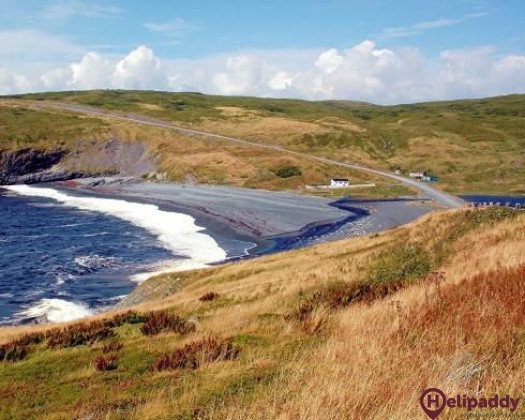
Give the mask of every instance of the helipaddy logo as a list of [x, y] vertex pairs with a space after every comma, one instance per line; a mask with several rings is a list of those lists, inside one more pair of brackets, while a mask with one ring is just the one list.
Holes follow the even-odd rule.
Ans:
[[446, 407], [454, 409], [467, 409], [469, 412], [475, 409], [509, 409], [512, 414], [517, 408], [521, 398], [513, 398], [508, 395], [500, 396], [497, 394], [490, 398], [478, 397], [470, 397], [458, 394], [454, 396], [447, 397], [443, 391], [437, 388], [430, 388], [422, 392], [420, 399], [420, 404], [425, 413], [433, 420], [437, 418]]

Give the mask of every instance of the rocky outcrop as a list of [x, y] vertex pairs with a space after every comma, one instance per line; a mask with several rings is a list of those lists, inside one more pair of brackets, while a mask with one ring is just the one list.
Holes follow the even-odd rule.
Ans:
[[58, 169], [58, 165], [68, 153], [66, 150], [49, 151], [29, 149], [21, 149], [14, 151], [4, 151], [0, 152], [0, 184], [34, 183], [59, 180], [70, 179], [74, 177], [82, 176], [82, 174], [71, 173], [67, 171]]
[[156, 161], [150, 155], [144, 145], [137, 143], [129, 143], [114, 139], [109, 141], [86, 141], [78, 142], [74, 150], [59, 150], [49, 151], [27, 148], [14, 151], [0, 151], [0, 185], [47, 182], [67, 180], [92, 176], [107, 175], [119, 175], [137, 177], [155, 172], [156, 168]]

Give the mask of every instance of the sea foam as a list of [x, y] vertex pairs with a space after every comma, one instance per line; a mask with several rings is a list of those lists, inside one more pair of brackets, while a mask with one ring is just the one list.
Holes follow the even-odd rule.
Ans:
[[124, 200], [93, 197], [81, 197], [68, 195], [50, 188], [38, 188], [25, 185], [3, 186], [12, 192], [20, 195], [49, 198], [57, 201], [64, 205], [83, 210], [101, 212], [130, 222], [153, 233], [163, 245], [175, 255], [186, 258], [177, 261], [172, 269], [176, 270], [205, 267], [211, 263], [226, 259], [227, 254], [216, 242], [212, 237], [200, 232], [205, 229], [195, 224], [195, 219], [188, 215], [160, 210], [156, 205], [131, 202]]
[[40, 322], [66, 322], [92, 315], [92, 311], [86, 306], [80, 303], [71, 302], [60, 299], [41, 299], [37, 304], [26, 310], [19, 313], [14, 317], [18, 318], [27, 319], [27, 318], [36, 319]]

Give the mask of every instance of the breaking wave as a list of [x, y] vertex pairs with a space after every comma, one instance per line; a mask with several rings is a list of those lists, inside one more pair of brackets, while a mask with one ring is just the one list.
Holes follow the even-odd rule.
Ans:
[[33, 320], [39, 323], [54, 322], [66, 322], [92, 315], [93, 311], [83, 304], [59, 299], [42, 299], [30, 308], [15, 315], [15, 318], [20, 318]]
[[160, 210], [156, 205], [131, 202], [123, 200], [92, 197], [82, 197], [68, 195], [50, 188], [38, 188], [25, 185], [4, 186], [4, 188], [14, 193], [27, 196], [50, 198], [64, 205], [83, 210], [105, 213], [132, 223], [153, 233], [163, 245], [175, 255], [183, 258], [174, 269], [191, 268], [200, 268], [225, 259], [227, 254], [216, 242], [212, 237], [200, 232], [205, 229], [195, 224], [195, 219], [188, 215]]

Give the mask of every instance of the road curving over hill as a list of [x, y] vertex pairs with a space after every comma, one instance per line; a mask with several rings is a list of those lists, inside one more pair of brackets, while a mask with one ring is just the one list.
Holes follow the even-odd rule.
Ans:
[[171, 129], [190, 136], [197, 136], [210, 139], [224, 140], [233, 143], [254, 147], [268, 149], [330, 164], [362, 171], [393, 179], [398, 181], [408, 186], [416, 188], [423, 194], [424, 198], [428, 198], [433, 200], [443, 206], [449, 208], [457, 208], [465, 206], [465, 202], [457, 197], [446, 193], [435, 188], [428, 184], [388, 172], [361, 166], [357, 164], [345, 163], [323, 157], [295, 151], [276, 146], [262, 144], [251, 141], [236, 138], [182, 127], [169, 122], [137, 114], [106, 110], [89, 106], [59, 102], [35, 101], [31, 103], [34, 108], [49, 108], [110, 118], [127, 121], [135, 123]]

